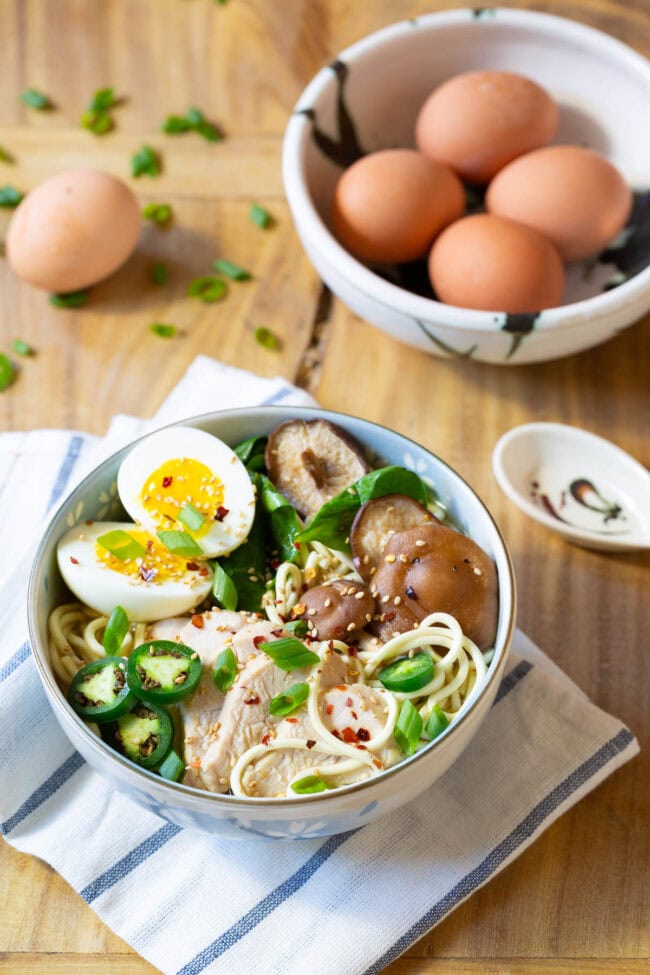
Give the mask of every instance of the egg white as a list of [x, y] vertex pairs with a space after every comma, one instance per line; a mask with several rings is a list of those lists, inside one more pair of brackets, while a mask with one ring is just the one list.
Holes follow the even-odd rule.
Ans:
[[131, 576], [113, 569], [98, 557], [96, 541], [99, 536], [118, 529], [129, 533], [140, 530], [132, 523], [94, 522], [90, 525], [81, 524], [67, 532], [57, 544], [57, 558], [60, 571], [67, 586], [80, 601], [107, 617], [116, 606], [121, 605], [131, 621], [153, 621], [186, 613], [199, 604], [210, 592], [213, 574], [208, 564], [201, 562], [196, 563], [205, 573], [185, 568], [189, 559], [179, 560], [179, 569], [185, 570], [179, 578], [144, 581], [139, 575]]
[[[153, 535], [160, 529], [179, 530], [192, 536], [206, 557], [217, 557], [228, 554], [246, 540], [252, 526], [255, 512], [255, 493], [246, 469], [231, 449], [219, 439], [205, 432], [192, 428], [176, 427], [155, 432], [133, 448], [120, 467], [117, 483], [119, 495], [123, 505], [133, 520], [141, 524]], [[152, 475], [167, 463], [179, 461], [184, 458], [202, 463], [223, 485], [223, 507], [229, 512], [220, 521], [212, 520], [199, 531], [194, 532], [180, 522], [171, 525], [164, 517], [152, 515], [143, 502], [143, 491], [150, 482]], [[159, 498], [167, 493], [161, 484], [157, 482], [153, 494]], [[194, 504], [198, 501], [190, 492], [186, 500]]]

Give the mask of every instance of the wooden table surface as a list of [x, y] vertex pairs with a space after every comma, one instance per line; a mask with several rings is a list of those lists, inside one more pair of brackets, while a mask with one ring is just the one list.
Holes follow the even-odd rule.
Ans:
[[[0, 430], [69, 426], [102, 434], [115, 411], [150, 416], [199, 352], [265, 375], [281, 373], [313, 392], [324, 406], [378, 420], [422, 442], [450, 462], [482, 494], [504, 531], [514, 559], [520, 592], [520, 625], [599, 705], [623, 719], [647, 746], [650, 737], [648, 695], [648, 555], [612, 556], [571, 547], [521, 514], [501, 495], [491, 472], [491, 451], [500, 434], [518, 423], [543, 419], [575, 423], [611, 439], [649, 464], [648, 412], [650, 384], [650, 318], [594, 350], [558, 362], [509, 368], [431, 358], [383, 336], [324, 293], [297, 240], [283, 195], [280, 170], [281, 135], [293, 103], [309, 78], [339, 50], [375, 28], [444, 5], [432, 0], [230, 0], [225, 5], [198, 0], [0, 0], [3, 71], [0, 89], [0, 144], [16, 157], [13, 166], [0, 162], [0, 180], [25, 190], [64, 167], [89, 163], [127, 178], [130, 154], [145, 141], [162, 150], [164, 175], [132, 184], [142, 201], [171, 201], [176, 219], [169, 231], [147, 226], [137, 255], [117, 275], [94, 289], [88, 306], [78, 311], [55, 310], [44, 295], [17, 281], [0, 260], [0, 352], [17, 336], [32, 343], [38, 355], [22, 362], [17, 383], [0, 396]], [[387, 970], [394, 975], [473, 973], [639, 973], [648, 971], [648, 798], [649, 764], [643, 752], [562, 818], [510, 866]], [[2, 844], [0, 848], [0, 970], [7, 975], [49, 972], [142, 975], [155, 970], [133, 953], [49, 867]], [[527, 4], [597, 26], [650, 54], [650, 11], [647, 0], [568, 0]], [[232, 286], [227, 301], [210, 307], [184, 298], [188, 279], [205, 272], [218, 255], [252, 269], [254, 281]], [[78, 127], [78, 118], [93, 91], [110, 83], [126, 98], [113, 133], [98, 139]], [[196, 104], [221, 125], [227, 137], [217, 146], [190, 135], [173, 139], [158, 133], [161, 118]], [[56, 102], [56, 111], [38, 113], [23, 107], [18, 94], [29, 85], [44, 90]], [[247, 219], [251, 199], [263, 204], [275, 215], [275, 228], [261, 232]], [[282, 340], [281, 351], [265, 351], [252, 338], [257, 325], [268, 325]], [[147, 327], [154, 321], [174, 322], [183, 333], [169, 342], [153, 336]], [[148, 280], [155, 259], [164, 259], [172, 271], [169, 284], [159, 289]], [[7, 217], [0, 211], [0, 240]]]

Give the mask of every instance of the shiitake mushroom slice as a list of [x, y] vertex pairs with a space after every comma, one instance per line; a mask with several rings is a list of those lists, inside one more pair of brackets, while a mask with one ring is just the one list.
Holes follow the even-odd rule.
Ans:
[[352, 639], [354, 632], [368, 626], [372, 619], [375, 607], [375, 600], [366, 586], [355, 580], [338, 579], [306, 590], [301, 597], [301, 601], [293, 611], [294, 616], [305, 620], [308, 624], [310, 635], [321, 640], [339, 639], [345, 641]]
[[279, 426], [269, 437], [265, 455], [265, 462], [270, 478], [277, 488], [290, 502], [304, 519], [308, 520], [327, 502], [367, 473], [369, 468], [359, 449], [341, 429], [328, 421], [318, 419], [306, 420], [288, 420]]
[[406, 495], [398, 494], [390, 494], [367, 502], [361, 507], [352, 524], [350, 534], [350, 544], [356, 569], [365, 581], [370, 581], [375, 573], [387, 543], [393, 534], [424, 524], [437, 521], [434, 515], [416, 500]]

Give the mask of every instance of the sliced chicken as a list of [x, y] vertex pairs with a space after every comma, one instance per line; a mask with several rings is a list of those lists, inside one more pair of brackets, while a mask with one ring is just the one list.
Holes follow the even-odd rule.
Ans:
[[154, 640], [170, 640], [182, 643], [199, 653], [203, 665], [213, 668], [219, 654], [235, 634], [245, 627], [262, 619], [252, 614], [215, 609], [190, 617], [177, 617], [158, 621], [150, 626], [146, 638]]
[[[322, 695], [320, 702], [321, 717], [325, 726], [336, 736], [347, 743], [364, 745], [368, 740], [377, 738], [384, 731], [389, 711], [384, 693], [362, 684], [351, 684], [347, 686], [333, 686]], [[388, 767], [403, 757], [392, 735], [384, 746], [375, 753], [384, 767]]]

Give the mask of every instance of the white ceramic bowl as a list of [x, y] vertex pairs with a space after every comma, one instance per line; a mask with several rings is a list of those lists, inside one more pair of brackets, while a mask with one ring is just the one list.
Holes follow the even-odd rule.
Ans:
[[439, 738], [411, 758], [370, 780], [321, 795], [298, 797], [294, 799], [245, 799], [213, 794], [163, 780], [159, 776], [135, 766], [104, 744], [71, 709], [57, 684], [49, 660], [47, 622], [50, 611], [67, 597], [56, 564], [56, 544], [68, 528], [85, 519], [107, 520], [123, 514], [116, 492], [117, 471], [128, 447], [106, 460], [73, 491], [51, 520], [33, 567], [28, 594], [28, 610], [31, 645], [45, 691], [63, 731], [94, 769], [137, 802], [179, 825], [236, 838], [258, 835], [285, 838], [324, 836], [351, 830], [392, 811], [417, 796], [443, 774], [470, 742], [491, 706], [504, 671], [515, 620], [515, 590], [511, 562], [500, 532], [481, 501], [467, 484], [441, 460], [408, 439], [370, 422], [326, 411], [284, 407], [262, 407], [210, 414], [183, 423], [212, 433], [233, 445], [255, 434], [266, 434], [287, 418], [322, 416], [340, 425], [371, 452], [388, 463], [408, 466], [433, 485], [454, 519], [496, 560], [499, 584], [499, 616], [494, 658], [484, 687], [468, 710]]
[[[518, 364], [562, 357], [601, 343], [643, 316], [650, 308], [650, 246], [648, 242], [650, 171], [650, 65], [642, 56], [603, 33], [562, 18], [534, 12], [491, 8], [477, 11], [465, 9], [432, 14], [396, 24], [364, 38], [341, 53], [334, 63], [319, 72], [302, 94], [286, 130], [283, 151], [283, 182], [298, 234], [307, 253], [323, 280], [353, 311], [399, 340], [437, 355], [466, 357], [494, 363]], [[477, 68], [508, 70], [526, 75], [545, 87], [560, 106], [561, 120], [556, 142], [586, 144], [612, 160], [638, 195], [625, 246], [601, 259], [576, 264], [568, 270], [566, 304], [537, 314], [510, 315], [457, 308], [417, 295], [379, 276], [345, 251], [328, 229], [333, 191], [342, 169], [363, 154], [383, 148], [414, 145], [414, 123], [420, 106], [439, 83], [455, 74]]]

